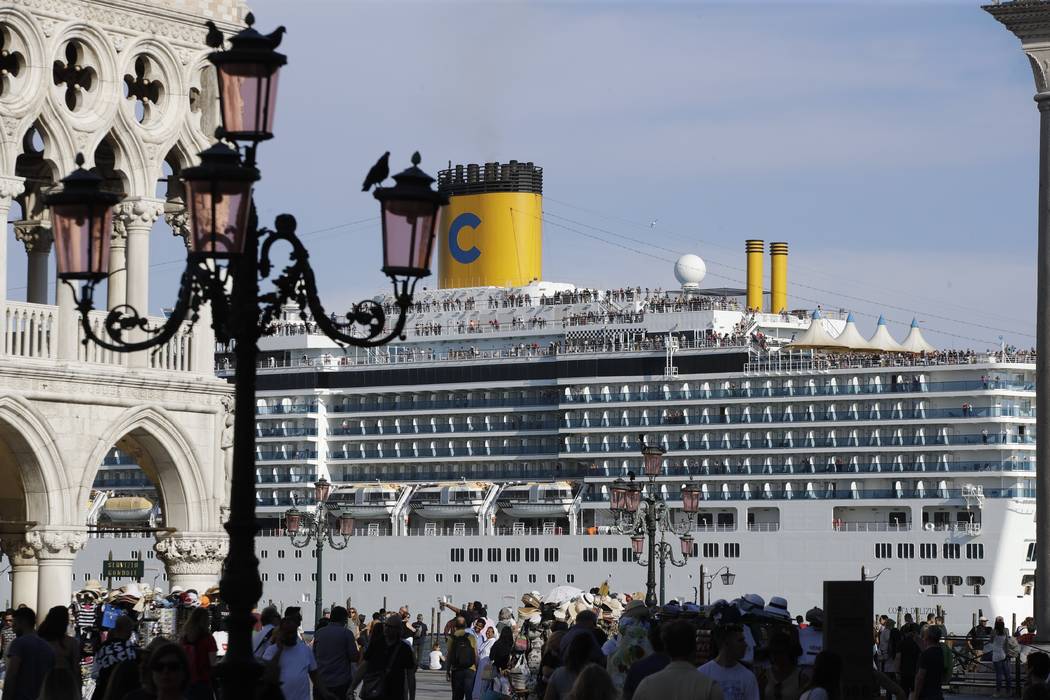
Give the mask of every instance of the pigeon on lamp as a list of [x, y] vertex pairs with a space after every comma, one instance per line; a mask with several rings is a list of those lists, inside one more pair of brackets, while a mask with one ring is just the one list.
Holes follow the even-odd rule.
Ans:
[[224, 41], [223, 34], [213, 22], [209, 20], [206, 24], [208, 31], [205, 38], [206, 45], [215, 49], [221, 49]]
[[389, 158], [390, 152], [388, 151], [381, 156], [368, 172], [362, 186], [362, 191], [367, 191], [375, 185], [381, 184], [389, 175]]

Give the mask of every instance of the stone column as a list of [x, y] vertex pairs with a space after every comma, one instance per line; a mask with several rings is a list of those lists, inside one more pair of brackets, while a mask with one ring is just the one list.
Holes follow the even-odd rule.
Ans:
[[37, 609], [38, 567], [34, 549], [28, 543], [24, 534], [5, 534], [0, 537], [0, 548], [9, 560], [12, 572], [12, 582], [10, 606], [15, 608], [22, 603], [33, 609]]
[[[215, 336], [212, 326], [212, 315], [210, 302], [203, 302], [198, 310], [198, 319], [194, 327], [193, 334], [190, 365], [193, 372], [210, 376], [214, 376]], [[164, 219], [171, 229], [174, 236], [181, 238], [189, 250], [190, 232], [187, 212], [181, 199], [175, 199], [164, 204]]]
[[83, 547], [86, 542], [86, 528], [50, 528], [34, 529], [26, 532], [26, 540], [35, 552], [38, 564], [37, 613], [42, 616], [53, 606], [68, 606], [72, 600], [72, 580], [73, 564], [77, 554]]
[[24, 244], [28, 256], [27, 279], [27, 302], [37, 304], [48, 304], [49, 259], [53, 238], [50, 226], [46, 222], [35, 220], [14, 221], [14, 231], [16, 238]]
[[228, 551], [228, 538], [225, 533], [206, 532], [180, 533], [159, 537], [154, 547], [160, 560], [165, 564], [169, 586], [179, 585], [184, 589], [194, 589], [201, 593], [211, 587], [219, 584], [222, 565]]
[[5, 230], [4, 235], [0, 237], [0, 302], [6, 301], [7, 285], [6, 271], [7, 267], [7, 243], [6, 224], [9, 211], [13, 198], [21, 194], [24, 189], [24, 178], [12, 176], [0, 176], [0, 215], [5, 223]]
[[[146, 316], [149, 311], [148, 301], [149, 279], [149, 236], [154, 223], [163, 212], [163, 202], [155, 199], [140, 198], [126, 200], [117, 205], [114, 210], [114, 230], [122, 229], [126, 236], [126, 303], [133, 308], [142, 316]], [[148, 366], [149, 352], [135, 352], [128, 355], [128, 367], [144, 368]], [[129, 337], [143, 339], [141, 332], [132, 332]]]
[[107, 309], [112, 309], [127, 303], [127, 257], [126, 253], [127, 239], [127, 233], [122, 218], [117, 216], [115, 211], [113, 222], [113, 230], [111, 236], [111, 243], [109, 269], [109, 275], [107, 279]]

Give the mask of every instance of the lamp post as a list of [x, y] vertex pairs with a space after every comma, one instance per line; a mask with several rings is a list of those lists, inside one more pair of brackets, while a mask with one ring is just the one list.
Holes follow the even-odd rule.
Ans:
[[[347, 547], [353, 531], [354, 522], [352, 517], [343, 512], [341, 508], [330, 505], [328, 501], [332, 491], [332, 485], [323, 477], [315, 483], [315, 509], [313, 513], [303, 513], [294, 506], [285, 513], [285, 529], [292, 545], [298, 549], [306, 548], [313, 542], [315, 547], [315, 629], [321, 619], [323, 610], [323, 552], [326, 544], [334, 550], [341, 550]], [[339, 525], [334, 533], [331, 525], [331, 520], [334, 517]]]
[[[736, 575], [732, 573], [728, 566], [724, 566], [720, 569], [710, 575], [705, 575], [705, 567], [701, 563], [700, 568], [701, 598], [700, 605], [710, 604], [710, 592], [714, 579], [720, 575], [723, 585], [730, 586], [734, 583]], [[706, 602], [704, 592], [706, 589]]]
[[[233, 345], [236, 363], [233, 461], [228, 522], [229, 548], [220, 585], [223, 599], [229, 605], [229, 646], [220, 671], [224, 682], [240, 694], [253, 687], [261, 671], [251, 651], [252, 611], [261, 596], [262, 586], [255, 554], [254, 425], [257, 340], [268, 333], [285, 303], [296, 303], [325, 335], [346, 346], [370, 347], [385, 344], [402, 334], [417, 281], [430, 273], [430, 257], [437, 211], [448, 199], [430, 187], [434, 180], [418, 168], [419, 154], [414, 154], [411, 167], [394, 177], [395, 186], [374, 191], [381, 210], [385, 272], [391, 279], [398, 316], [389, 330], [384, 307], [373, 299], [360, 302], [341, 318], [329, 317], [319, 299], [308, 252], [297, 236], [295, 219], [286, 213], [276, 217], [274, 229], [259, 228], [251, 188], [259, 176], [255, 159], [258, 144], [272, 137], [278, 70], [287, 60], [277, 51], [284, 28], [264, 36], [252, 28], [254, 17], [248, 13], [246, 28], [231, 38], [225, 51], [223, 34], [209, 22], [208, 43], [217, 50], [208, 56], [217, 73], [223, 128], [218, 135], [234, 145], [220, 142], [200, 153], [200, 165], [183, 170], [191, 230], [187, 260], [174, 310], [162, 325], [152, 327], [144, 310], [123, 305], [108, 312], [100, 335], [94, 332], [89, 317], [96, 285], [107, 277], [111, 208], [121, 197], [102, 191], [100, 178], [83, 169], [83, 156], [77, 156], [78, 169], [62, 181], [62, 189], [49, 195], [57, 253], [57, 276], [71, 286], [87, 341], [116, 352], [132, 352], [164, 345], [186, 322], [195, 323], [201, 304], [210, 302], [216, 340]], [[291, 248], [288, 265], [272, 279], [273, 291], [260, 294], [259, 281], [272, 275], [271, 248], [279, 242]]]
[[[633, 474], [630, 481], [616, 480], [611, 489], [611, 508], [618, 517], [617, 527], [622, 533], [631, 535], [632, 549], [638, 564], [647, 568], [646, 594], [645, 604], [651, 607], [665, 602], [666, 567], [668, 563], [676, 567], [684, 567], [693, 553], [694, 539], [690, 533], [691, 521], [681, 525], [671, 520], [668, 503], [657, 494], [656, 479], [662, 472], [662, 463], [665, 450], [658, 446], [649, 446], [642, 435], [641, 446], [644, 474], [650, 481], [643, 497], [643, 488], [634, 481]], [[700, 490], [689, 483], [682, 490], [683, 510], [691, 516], [699, 510]], [[673, 545], [666, 541], [666, 534], [679, 535], [681, 559], [676, 558]], [[660, 571], [659, 600], [657, 596], [656, 566], [658, 562]]]

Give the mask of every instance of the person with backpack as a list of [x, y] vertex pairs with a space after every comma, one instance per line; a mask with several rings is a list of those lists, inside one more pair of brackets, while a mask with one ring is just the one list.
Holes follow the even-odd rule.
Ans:
[[446, 656], [447, 665], [446, 677], [450, 683], [452, 692], [452, 700], [465, 700], [471, 697], [477, 665], [477, 649], [475, 636], [466, 630], [466, 621], [461, 615], [455, 618], [455, 625], [447, 643]]
[[369, 644], [351, 682], [351, 691], [360, 684], [359, 697], [363, 700], [402, 700], [407, 697], [414, 697], [411, 692], [405, 692], [413, 686], [416, 667], [414, 655], [409, 645], [403, 643], [404, 622], [400, 615], [393, 613], [386, 617], [381, 625], [374, 626]]

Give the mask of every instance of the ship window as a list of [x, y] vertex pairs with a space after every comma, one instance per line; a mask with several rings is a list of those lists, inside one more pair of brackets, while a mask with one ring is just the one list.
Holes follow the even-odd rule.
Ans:
[[559, 551], [557, 548], [549, 547], [544, 549], [544, 561], [549, 562], [557, 562], [559, 558]]
[[278, 576], [277, 580], [282, 583], [285, 579], [285, 574], [283, 573], [278, 573], [277, 578]]
[[501, 561], [501, 550], [497, 547], [492, 547], [494, 548], [489, 548], [487, 553], [489, 562], [497, 562]]
[[154, 551], [152, 550], [148, 550], [147, 553], [147, 558], [150, 559], [154, 558]]
[[985, 578], [981, 576], [970, 576], [966, 578], [966, 586], [973, 586], [973, 594], [977, 595], [980, 594], [981, 590], [985, 583]]
[[920, 558], [927, 559], [937, 559], [937, 545], [932, 543], [922, 543], [920, 546]]
[[[635, 559], [632, 549], [628, 547], [624, 547], [622, 550], [622, 560], [626, 562]], [[694, 549], [698, 546], [694, 544]]]
[[592, 562], [597, 561], [597, 548], [591, 547], [585, 547], [583, 550], [583, 558], [584, 562]]
[[539, 562], [539, 548], [530, 547], [525, 549], [525, 560], [528, 562]]
[[905, 512], [894, 511], [889, 513], [889, 517], [888, 521], [890, 525], [902, 526], [907, 525], [907, 513]]
[[425, 574], [419, 573], [421, 574], [417, 574], [417, 580], [420, 584], [421, 583], [425, 582]]
[[407, 578], [407, 574], [403, 573], [399, 575], [399, 581], [403, 583], [407, 582], [408, 576]]
[[510, 574], [510, 582], [513, 583], [517, 583], [518, 581], [518, 575], [516, 574]]
[[717, 558], [719, 555], [719, 545], [716, 543], [703, 543], [703, 556], [706, 558]]
[[529, 574], [529, 583], [536, 583], [537, 579], [536, 575], [534, 574]]
[[914, 544], [908, 543], [901, 543], [897, 545], [897, 554], [898, 558], [914, 558]]
[[617, 556], [617, 549], [614, 547], [604, 547], [603, 550], [603, 562], [616, 562], [618, 557]]
[[280, 558], [284, 558], [285, 556], [285, 551], [282, 549], [277, 551], [277, 557]]
[[346, 576], [346, 581], [349, 582], [353, 582], [353, 574], [351, 573], [347, 573]]
[[984, 559], [984, 548], [983, 544], [977, 543], [967, 544], [967, 559]]
[[574, 583], [575, 579], [575, 578], [574, 574], [567, 574], [566, 577], [566, 582], [569, 583]]
[[875, 543], [875, 558], [892, 558], [892, 544], [888, 543]]
[[959, 576], [944, 576], [943, 581], [948, 595], [953, 595], [955, 586], [962, 585], [963, 581], [963, 578]]
[[726, 543], [724, 549], [724, 556], [728, 558], [738, 558], [740, 555], [740, 543]]
[[435, 581], [439, 583], [443, 582], [443, 575], [442, 573], [438, 573], [436, 574], [435, 575]]
[[330, 581], [332, 582], [336, 582], [337, 580], [337, 574], [335, 573], [331, 573], [330, 576]]
[[491, 573], [490, 578], [491, 583], [498, 583], [498, 575], [496, 574], [492, 574]]
[[366, 573], [362, 575], [365, 582], [371, 582], [371, 577], [372, 577], [371, 573]]
[[469, 562], [481, 562], [483, 559], [483, 552], [482, 548], [469, 548]]
[[938, 593], [938, 580], [936, 576], [924, 575], [926, 576], [920, 576], [920, 586], [927, 588], [929, 593], [934, 595]]
[[302, 575], [301, 573], [298, 573], [294, 574], [294, 580], [299, 583], [302, 579]]
[[480, 576], [477, 574], [472, 574], [471, 577], [471, 581], [474, 583], [479, 583], [480, 581]]
[[1032, 542], [1028, 544], [1026, 559], [1027, 562], [1036, 562], [1036, 542]]
[[548, 583], [552, 583], [552, 584], [556, 582], [556, 578], [554, 574], [549, 574], [547, 578], [548, 582]]
[[945, 543], [943, 546], [943, 557], [946, 559], [958, 559], [961, 555], [961, 548], [960, 544], [954, 543]]
[[266, 581], [268, 581], [268, 573], [265, 573], [265, 572], [261, 574], [261, 580], [265, 582]]
[[380, 581], [383, 582], [388, 582], [389, 580], [389, 575], [386, 573], [382, 573], [380, 576]]
[[294, 551], [294, 557], [298, 559], [303, 557], [302, 556], [302, 550], [298, 549]]
[[509, 562], [519, 562], [521, 559], [521, 553], [520, 549], [516, 548], [506, 548], [506, 560]]
[[464, 561], [464, 548], [454, 548], [450, 550], [450, 560], [453, 562], [460, 562]]
[[460, 583], [462, 578], [460, 574], [454, 574], [453, 577], [453, 582], [456, 583]]
[[260, 553], [260, 558], [264, 558], [262, 559], [268, 558], [268, 550], [262, 550]]
[[311, 581], [312, 581], [316, 582], [317, 578], [315, 577], [317, 577], [316, 573], [312, 573], [311, 576]]

